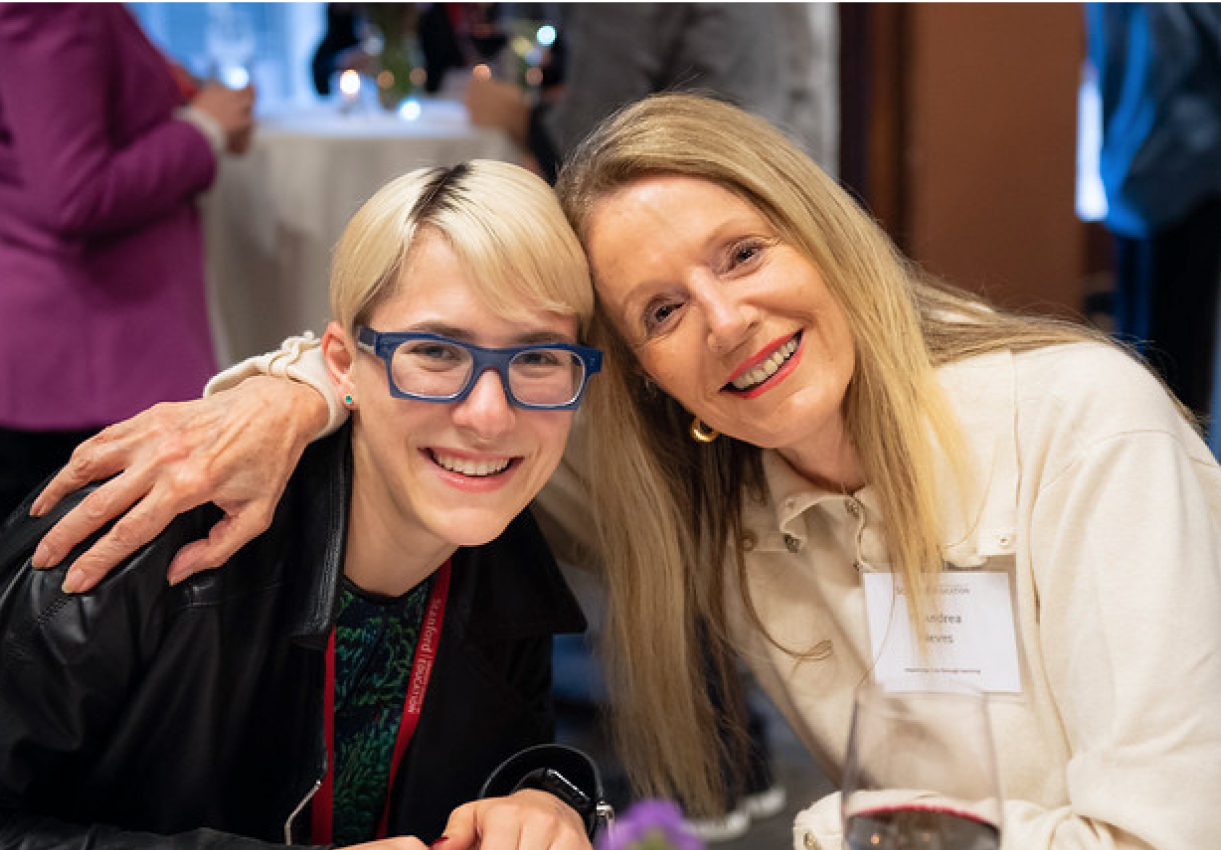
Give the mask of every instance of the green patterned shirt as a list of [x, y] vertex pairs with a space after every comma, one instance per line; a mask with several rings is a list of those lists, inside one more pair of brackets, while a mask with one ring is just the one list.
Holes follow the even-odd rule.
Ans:
[[335, 751], [333, 841], [340, 846], [373, 840], [387, 799], [392, 759], [409, 683], [413, 659], [432, 580], [423, 582], [400, 598], [387, 598], [365, 593], [344, 579], [341, 587], [340, 610], [335, 629], [335, 705], [334, 728]]

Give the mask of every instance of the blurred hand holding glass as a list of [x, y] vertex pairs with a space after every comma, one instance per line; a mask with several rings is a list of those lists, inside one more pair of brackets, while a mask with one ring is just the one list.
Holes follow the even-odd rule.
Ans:
[[937, 692], [892, 691], [877, 685], [865, 685], [858, 691], [854, 708], [841, 801], [845, 841], [849, 850], [997, 850], [1000, 846], [1002, 808], [985, 694], [958, 686]]

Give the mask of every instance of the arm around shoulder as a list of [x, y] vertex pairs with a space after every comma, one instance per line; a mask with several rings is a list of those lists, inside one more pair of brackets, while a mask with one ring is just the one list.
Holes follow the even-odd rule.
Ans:
[[223, 563], [242, 545], [266, 529], [283, 489], [309, 441], [341, 424], [347, 412], [337, 401], [315, 340], [303, 337], [289, 340], [282, 349], [239, 365], [211, 381], [208, 397], [197, 401], [160, 404], [108, 429], [78, 447], [69, 464], [54, 477], [34, 504], [34, 513], [44, 513], [60, 499], [89, 482], [109, 478], [47, 534], [33, 560], [37, 567], [54, 566], [74, 547], [114, 519], [115, 524], [80, 557], [69, 572], [66, 587], [74, 592], [88, 589], [117, 564], [161, 532], [180, 513], [211, 501], [225, 513], [206, 539], [187, 545], [176, 555], [170, 569], [171, 582]]
[[[209, 396], [237, 386], [249, 379], [260, 375], [286, 379], [315, 389], [326, 406], [326, 422], [312, 436], [316, 440], [335, 432], [347, 420], [348, 412], [341, 402], [326, 367], [319, 341], [311, 331], [301, 335], [287, 338], [278, 350], [246, 359], [214, 376], [205, 387], [204, 395]], [[299, 395], [303, 405], [312, 411], [317, 409], [316, 400], [304, 401], [309, 396]]]

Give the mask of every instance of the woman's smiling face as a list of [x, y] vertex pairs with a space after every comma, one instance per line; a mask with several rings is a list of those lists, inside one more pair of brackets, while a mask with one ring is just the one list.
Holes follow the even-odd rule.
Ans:
[[[353, 440], [357, 488], [354, 498], [368, 500], [388, 528], [410, 528], [419, 533], [420, 549], [428, 539], [452, 546], [482, 544], [494, 539], [540, 490], [561, 460], [573, 415], [570, 411], [526, 410], [510, 405], [499, 375], [491, 370], [479, 376], [469, 396], [459, 402], [445, 404], [391, 397], [384, 362], [369, 352], [354, 350], [343, 393], [350, 391], [358, 403]], [[419, 236], [396, 292], [375, 309], [368, 324], [376, 330], [434, 333], [483, 347], [496, 348], [535, 343], [576, 343], [577, 318], [528, 308], [511, 319], [497, 314], [479, 297], [467, 273], [443, 236], [427, 231]]]
[[854, 342], [844, 313], [827, 288], [816, 266], [784, 241], [765, 217], [741, 197], [713, 183], [676, 174], [643, 177], [596, 203], [588, 223], [587, 246], [596, 286], [604, 307], [653, 380], [687, 409], [716, 430], [761, 447], [838, 450], [844, 443], [843, 402], [854, 367]]

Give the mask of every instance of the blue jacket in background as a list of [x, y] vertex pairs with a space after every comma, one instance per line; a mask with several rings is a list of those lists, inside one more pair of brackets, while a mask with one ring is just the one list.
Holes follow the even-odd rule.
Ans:
[[1090, 3], [1086, 6], [1089, 57], [1096, 70], [1102, 105], [1103, 129], [1100, 169], [1108, 204], [1107, 225], [1113, 232], [1132, 237], [1144, 237], [1179, 220], [1205, 198], [1221, 192], [1221, 3]]

